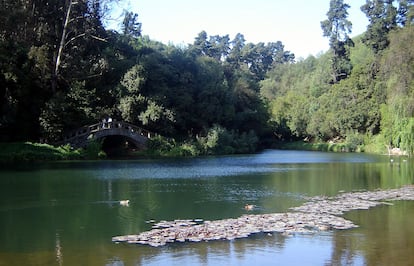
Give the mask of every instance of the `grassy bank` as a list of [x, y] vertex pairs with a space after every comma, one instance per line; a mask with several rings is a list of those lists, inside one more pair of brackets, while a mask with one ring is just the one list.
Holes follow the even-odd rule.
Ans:
[[57, 147], [47, 144], [34, 143], [28, 142], [22, 143], [0, 143], [0, 161], [3, 162], [35, 161], [45, 161], [68, 160], [93, 159], [104, 156], [100, 151], [100, 145], [94, 144], [84, 149], [74, 149], [68, 145], [61, 146]]
[[[26, 142], [22, 143], [0, 143], [0, 162], [40, 161], [74, 160], [106, 158], [106, 154], [102, 150], [102, 144], [99, 142], [93, 142], [87, 147], [83, 149], [74, 149], [68, 145], [56, 147], [48, 144], [44, 144]], [[150, 142], [147, 149], [128, 153], [124, 158], [153, 158], [176, 157], [188, 157], [223, 154], [246, 153], [250, 153], [254, 152], [253, 146], [243, 147], [238, 150], [232, 146], [228, 146], [215, 142], [203, 140], [203, 141], [187, 143], [176, 143], [175, 141], [162, 138], [157, 138]], [[273, 148], [289, 150], [303, 150], [314, 151], [337, 152], [362, 152], [382, 154], [387, 154], [383, 145], [379, 145], [374, 141], [364, 145], [353, 145], [345, 142], [341, 143], [316, 143], [300, 141], [294, 142], [280, 142], [274, 145]]]
[[337, 152], [362, 152], [363, 150], [359, 147], [354, 147], [346, 143], [315, 143], [300, 141], [297, 141], [293, 142], [283, 142], [277, 144], [276, 147], [280, 149], [291, 150], [301, 150], [314, 151]]
[[322, 142], [307, 142], [303, 141], [287, 142], [281, 142], [276, 144], [274, 148], [289, 150], [303, 150], [314, 151], [337, 152], [362, 152], [374, 154], [387, 154], [386, 147], [382, 143], [380, 139], [374, 138], [369, 138], [371, 139], [366, 139], [364, 143], [357, 144], [345, 142], [336, 143]]

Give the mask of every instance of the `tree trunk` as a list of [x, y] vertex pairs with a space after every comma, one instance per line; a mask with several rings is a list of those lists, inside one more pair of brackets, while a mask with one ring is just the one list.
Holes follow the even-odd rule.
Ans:
[[61, 62], [61, 59], [66, 40], [66, 35], [69, 22], [72, 5], [72, 0], [69, 0], [68, 7], [66, 12], [65, 19], [62, 32], [59, 46], [58, 51], [55, 62], [55, 67], [53, 75], [52, 84], [52, 89], [54, 93], [56, 91], [58, 74], [59, 74], [59, 70]]

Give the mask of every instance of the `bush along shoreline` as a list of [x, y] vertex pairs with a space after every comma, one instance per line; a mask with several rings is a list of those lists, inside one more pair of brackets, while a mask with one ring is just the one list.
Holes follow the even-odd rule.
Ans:
[[[180, 142], [174, 139], [170, 139], [158, 136], [148, 141], [147, 148], [139, 150], [126, 150], [116, 156], [107, 155], [103, 148], [102, 142], [98, 141], [91, 142], [87, 147], [75, 149], [68, 144], [57, 147], [49, 144], [34, 143], [30, 142], [14, 143], [0, 143], [0, 162], [18, 162], [76, 160], [91, 160], [113, 158], [133, 159], [146, 158], [174, 158], [239, 154], [253, 154], [259, 150], [258, 145], [259, 141], [257, 137], [254, 133], [242, 134], [227, 131], [220, 128], [214, 128], [206, 136]], [[277, 142], [269, 148], [287, 150], [300, 150], [330, 152], [364, 152], [374, 154], [390, 154], [390, 149], [384, 146], [377, 145], [373, 143], [365, 145], [363, 144], [357, 145], [347, 142], [319, 142], [292, 141], [288, 142]], [[399, 154], [392, 153], [391, 155], [406, 155], [403, 151]]]
[[399, 148], [392, 147], [384, 145], [386, 141], [380, 136], [374, 136], [358, 134], [354, 134], [353, 137], [348, 137], [345, 139], [339, 139], [324, 141], [318, 141], [316, 140], [312, 141], [304, 140], [288, 141], [284, 141], [276, 142], [272, 147], [277, 149], [292, 150], [323, 151], [326, 152], [360, 152], [372, 154], [402, 155], [407, 156], [408, 154], [407, 152]]
[[54, 146], [49, 144], [26, 142], [18, 143], [0, 143], [0, 162], [17, 162], [48, 161], [71, 160], [97, 159], [106, 157], [105, 153], [101, 149], [101, 143], [92, 143], [85, 148], [74, 149], [70, 145]]

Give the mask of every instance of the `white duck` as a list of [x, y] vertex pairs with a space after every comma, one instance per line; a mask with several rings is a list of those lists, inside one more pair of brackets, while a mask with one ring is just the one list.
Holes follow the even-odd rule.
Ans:
[[129, 204], [130, 200], [120, 200], [119, 203], [121, 206], [129, 206]]

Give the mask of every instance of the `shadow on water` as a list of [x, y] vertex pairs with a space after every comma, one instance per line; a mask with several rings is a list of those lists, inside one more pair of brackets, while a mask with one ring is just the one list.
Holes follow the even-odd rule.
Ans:
[[332, 260], [335, 265], [355, 265], [353, 259], [360, 257], [364, 257], [364, 265], [411, 265], [414, 260], [414, 255], [412, 251], [414, 246], [414, 230], [412, 223], [413, 216], [409, 214], [414, 213], [414, 202], [406, 201], [396, 202], [392, 206], [384, 205], [376, 207], [368, 211], [353, 211], [345, 214], [345, 218], [351, 220], [361, 227], [352, 230], [335, 232], [333, 239], [333, 243], [334, 247], [332, 255]]
[[[391, 245], [379, 244], [371, 250], [369, 243], [381, 243], [381, 238], [389, 243], [400, 240], [407, 244], [406, 250], [414, 247], [412, 234], [405, 219], [412, 213], [412, 205], [403, 203], [362, 212], [351, 212], [347, 218], [362, 226], [358, 229], [318, 235], [285, 237], [278, 235], [258, 235], [248, 239], [167, 246], [159, 249], [140, 246], [116, 245], [110, 241], [112, 236], [138, 233], [151, 229], [150, 220], [199, 219], [208, 220], [238, 217], [246, 213], [243, 207], [246, 203], [258, 206], [252, 213], [286, 212], [291, 207], [303, 204], [305, 196], [326, 195], [335, 195], [340, 191], [387, 189], [413, 183], [414, 165], [411, 161], [390, 164], [388, 157], [359, 154], [343, 154], [289, 151], [266, 151], [262, 154], [183, 159], [119, 161], [67, 162], [32, 164], [6, 167], [0, 170], [0, 265], [57, 265], [152, 265], [169, 262], [173, 264], [236, 265], [267, 264], [276, 259], [284, 264], [320, 265], [346, 261], [349, 256], [356, 265], [363, 261], [374, 265], [376, 252], [380, 252], [386, 262], [396, 255], [401, 256], [401, 261], [413, 258], [404, 252], [394, 252]], [[118, 201], [130, 199], [130, 206], [121, 206]], [[386, 216], [387, 222], [376, 227], [376, 223]], [[399, 227], [409, 233], [405, 236]], [[396, 243], [400, 250], [405, 250]]]

